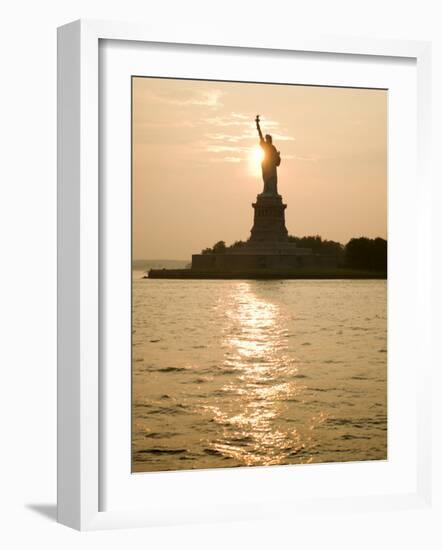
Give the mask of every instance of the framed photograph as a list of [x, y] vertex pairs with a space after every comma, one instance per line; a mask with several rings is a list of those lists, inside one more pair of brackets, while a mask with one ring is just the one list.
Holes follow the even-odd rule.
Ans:
[[58, 521], [81, 530], [267, 517], [357, 509], [364, 511], [427, 506], [431, 491], [429, 410], [431, 356], [428, 350], [431, 234], [425, 218], [432, 198], [427, 172], [429, 137], [429, 44], [378, 40], [289, 38], [273, 44], [216, 37], [208, 44], [204, 36], [162, 36], [136, 25], [80, 21], [59, 28], [58, 89], [59, 274], [58, 411]]

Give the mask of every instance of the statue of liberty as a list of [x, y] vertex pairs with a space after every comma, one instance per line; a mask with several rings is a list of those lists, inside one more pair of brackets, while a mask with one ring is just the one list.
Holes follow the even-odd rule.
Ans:
[[280, 152], [275, 147], [272, 142], [272, 135], [266, 134], [264, 139], [260, 126], [260, 119], [258, 114], [255, 120], [260, 140], [260, 145], [264, 153], [263, 159], [261, 164], [262, 168], [262, 175], [264, 183], [264, 189], [262, 194], [270, 196], [278, 196], [277, 187], [277, 167], [281, 164]]

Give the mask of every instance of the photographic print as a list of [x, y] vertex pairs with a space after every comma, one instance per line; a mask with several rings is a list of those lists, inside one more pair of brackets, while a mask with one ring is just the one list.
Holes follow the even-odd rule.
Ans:
[[138, 472], [376, 460], [387, 459], [387, 90], [280, 84], [195, 80], [133, 76], [132, 81], [132, 472]]

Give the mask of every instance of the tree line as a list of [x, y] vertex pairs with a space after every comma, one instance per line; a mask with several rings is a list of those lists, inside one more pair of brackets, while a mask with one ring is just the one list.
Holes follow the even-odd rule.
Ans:
[[[338, 266], [353, 269], [367, 270], [387, 273], [387, 241], [379, 237], [372, 239], [365, 237], [353, 238], [345, 245], [335, 241], [324, 239], [318, 235], [301, 237], [293, 236], [288, 236], [288, 241], [294, 243], [301, 248], [310, 248], [314, 253], [327, 254], [332, 254], [336, 256]], [[237, 241], [228, 247], [224, 241], [219, 241], [211, 247], [203, 249], [201, 254], [221, 254], [227, 252], [228, 250], [240, 248], [246, 245], [247, 241]]]

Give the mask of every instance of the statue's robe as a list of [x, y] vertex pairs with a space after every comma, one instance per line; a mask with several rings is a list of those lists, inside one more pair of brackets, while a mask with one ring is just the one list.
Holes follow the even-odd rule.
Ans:
[[264, 152], [264, 157], [261, 164], [262, 168], [262, 174], [264, 182], [264, 189], [263, 193], [271, 195], [277, 195], [277, 167], [280, 163], [280, 156], [274, 145], [261, 140], [260, 145]]

